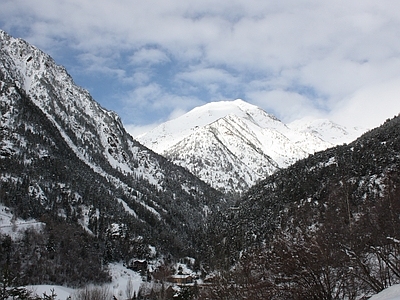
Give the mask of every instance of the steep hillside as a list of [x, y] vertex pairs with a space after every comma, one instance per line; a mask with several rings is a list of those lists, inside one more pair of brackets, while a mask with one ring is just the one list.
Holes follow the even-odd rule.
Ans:
[[[275, 295], [275, 299], [361, 299], [400, 281], [400, 151], [400, 117], [396, 117], [380, 127], [367, 133], [349, 145], [338, 146], [316, 154], [270, 176], [249, 190], [240, 202], [227, 213], [221, 215], [209, 225], [209, 245], [215, 245], [209, 255], [217, 262], [228, 267], [235, 265], [234, 271], [224, 276], [224, 280], [236, 282], [240, 292], [235, 289], [231, 293], [263, 295], [266, 299]], [[243, 280], [244, 273], [248, 276], [245, 284]]]
[[1, 113], [0, 170], [0, 202], [13, 209], [16, 215], [23, 218], [48, 218], [62, 222], [78, 224], [99, 241], [103, 257], [108, 260], [122, 260], [127, 262], [131, 259], [151, 256], [151, 245], [158, 252], [178, 257], [182, 255], [196, 255], [196, 233], [212, 212], [226, 205], [222, 195], [181, 167], [175, 165], [141, 145], [126, 133], [117, 115], [103, 108], [91, 98], [88, 92], [76, 85], [63, 67], [57, 65], [49, 56], [22, 40], [13, 38], [0, 30], [0, 109]]
[[242, 100], [235, 100], [210, 103], [194, 109], [181, 117], [164, 123], [147, 133], [138, 137], [140, 142], [174, 162], [186, 168], [197, 176], [224, 193], [241, 194], [254, 184], [277, 170], [288, 166], [314, 152], [326, 149], [335, 145], [354, 140], [362, 132], [355, 129], [347, 129], [327, 120], [300, 120], [287, 125], [261, 109]]

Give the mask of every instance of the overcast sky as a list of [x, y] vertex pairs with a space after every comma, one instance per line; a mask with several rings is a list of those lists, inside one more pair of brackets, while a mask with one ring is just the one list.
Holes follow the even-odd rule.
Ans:
[[286, 122], [306, 116], [326, 117], [346, 126], [376, 127], [400, 112], [400, 1], [386, 0], [313, 0], [213, 0], [57, 0], [1, 0], [0, 27], [15, 37], [23, 38], [51, 55], [57, 63], [64, 65], [77, 84], [86, 88], [101, 105], [118, 113], [127, 127], [134, 133], [179, 115], [195, 107], [211, 101], [242, 99], [259, 106]]

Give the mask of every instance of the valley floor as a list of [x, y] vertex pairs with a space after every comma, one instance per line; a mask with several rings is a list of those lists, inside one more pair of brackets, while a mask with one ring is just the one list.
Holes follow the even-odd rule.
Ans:
[[[137, 294], [142, 281], [141, 277], [138, 273], [131, 270], [125, 267], [121, 264], [114, 263], [109, 265], [110, 273], [112, 277], [112, 282], [104, 286], [104, 287], [118, 299], [127, 299], [126, 292], [130, 280], [131, 282], [131, 291]], [[78, 292], [78, 290], [62, 286], [44, 285], [27, 286], [26, 288], [30, 291], [39, 296], [43, 296], [45, 292], [47, 296], [48, 295], [52, 295], [52, 291], [57, 295], [56, 298], [58, 300], [62, 300], [71, 299], [68, 297], [73, 297], [74, 293]]]
[[[110, 269], [113, 277], [113, 281], [108, 286], [110, 291], [114, 295], [116, 299], [126, 299], [126, 295], [125, 291], [130, 278], [132, 279], [133, 287], [135, 292], [137, 293], [142, 282], [141, 277], [135, 272], [126, 268], [119, 264], [114, 264], [110, 266]], [[53, 290], [56, 295], [57, 295], [56, 300], [63, 300], [70, 299], [76, 290], [69, 288], [61, 286], [41, 285], [35, 286], [30, 286], [26, 288], [31, 291], [40, 296], [46, 293], [46, 295], [51, 295]], [[369, 300], [400, 300], [400, 284], [394, 285], [371, 297]]]

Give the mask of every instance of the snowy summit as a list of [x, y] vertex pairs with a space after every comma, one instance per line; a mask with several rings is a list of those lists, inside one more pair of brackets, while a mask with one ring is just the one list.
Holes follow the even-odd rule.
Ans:
[[175, 163], [185, 167], [193, 173], [214, 187], [224, 192], [239, 194], [245, 191], [259, 180], [281, 168], [286, 167], [314, 152], [324, 150], [335, 145], [350, 142], [360, 135], [361, 131], [355, 129], [351, 130], [327, 120], [303, 119], [288, 124], [284, 124], [274, 116], [257, 107], [242, 100], [214, 102], [198, 107], [179, 117], [164, 123], [150, 131], [137, 137], [137, 140], [154, 151], [168, 158]]

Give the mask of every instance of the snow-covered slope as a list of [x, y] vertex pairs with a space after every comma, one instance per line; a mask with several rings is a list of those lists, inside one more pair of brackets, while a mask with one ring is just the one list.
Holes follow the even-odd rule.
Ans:
[[279, 168], [283, 168], [310, 154], [342, 143], [351, 141], [361, 134], [361, 131], [347, 129], [327, 120], [314, 120], [306, 119], [297, 121], [287, 125], [258, 107], [239, 99], [234, 101], [213, 102], [194, 109], [180, 117], [162, 124], [137, 138], [143, 144], [174, 162], [187, 168], [193, 173], [214, 187], [225, 192], [242, 193], [260, 179], [275, 172]]
[[41, 230], [41, 229], [45, 224], [34, 219], [26, 220], [21, 219], [16, 217], [9, 208], [5, 206], [0, 203], [0, 234], [8, 235], [13, 239], [18, 239], [22, 231], [28, 228], [33, 228], [37, 230]]
[[400, 284], [397, 284], [387, 288], [379, 293], [368, 299], [372, 300], [400, 300]]
[[[0, 185], [4, 182], [4, 190], [8, 187], [13, 194], [19, 188], [33, 192], [24, 197], [31, 200], [31, 209], [26, 208], [26, 217], [52, 208], [60, 193], [64, 193], [65, 199], [64, 207], [58, 212], [61, 217], [68, 217], [70, 209], [85, 211], [80, 223], [89, 228], [94, 218], [99, 218], [103, 212], [109, 217], [104, 230], [115, 228], [128, 228], [130, 236], [140, 235], [139, 230], [145, 232], [152, 245], [160, 241], [157, 231], [153, 234], [147, 234], [150, 229], [157, 226], [187, 243], [189, 228], [198, 228], [218, 205], [224, 202], [222, 195], [184, 169], [173, 164], [136, 141], [125, 130], [118, 116], [99, 105], [86, 90], [76, 85], [63, 67], [56, 64], [51, 57], [23, 40], [14, 38], [0, 29]], [[24, 205], [14, 200], [13, 206], [20, 206], [19, 210], [24, 211]], [[101, 199], [94, 204], [99, 207], [93, 207], [92, 199]], [[165, 246], [169, 247], [172, 243], [164, 239]], [[110, 211], [110, 207], [115, 208], [118, 212]], [[182, 229], [187, 233], [176, 233]]]
[[[142, 176], [153, 182], [157, 182], [160, 178], [157, 174], [157, 167], [153, 163], [147, 164], [151, 167], [144, 169], [144, 163], [150, 163], [145, 157], [149, 155], [132, 140], [122, 140], [124, 136], [123, 126], [116, 114], [103, 108], [96, 102], [92, 98], [88, 92], [75, 84], [65, 69], [61, 66], [57, 65], [51, 57], [20, 39], [14, 39], [1, 30], [0, 35], [5, 81], [9, 81], [16, 88], [23, 91], [58, 129], [64, 139], [78, 157], [92, 168], [96, 172], [107, 176], [100, 164], [92, 159], [94, 152], [102, 151], [100, 155], [114, 168], [136, 176]], [[131, 160], [132, 156], [143, 156], [143, 159], [138, 160], [139, 166], [134, 168]], [[1, 101], [10, 101], [8, 98]]]

